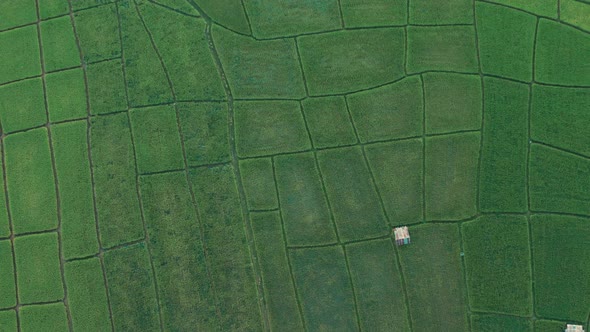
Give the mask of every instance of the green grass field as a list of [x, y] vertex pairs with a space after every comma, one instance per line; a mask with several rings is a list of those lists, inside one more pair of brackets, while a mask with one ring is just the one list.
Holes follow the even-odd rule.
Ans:
[[[570, 323], [590, 327], [590, 0], [0, 0], [0, 332], [211, 331], [560, 332]], [[392, 227], [408, 226], [412, 244], [396, 246]]]

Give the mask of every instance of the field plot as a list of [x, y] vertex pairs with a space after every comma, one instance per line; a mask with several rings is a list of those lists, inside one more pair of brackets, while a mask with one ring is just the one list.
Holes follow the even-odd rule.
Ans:
[[[559, 332], [568, 324], [590, 325], [590, 0], [0, 0], [0, 332], [230, 331], [275, 332], [289, 331], [510, 332]], [[398, 226], [407, 226], [410, 238], [402, 245], [395, 241]]]

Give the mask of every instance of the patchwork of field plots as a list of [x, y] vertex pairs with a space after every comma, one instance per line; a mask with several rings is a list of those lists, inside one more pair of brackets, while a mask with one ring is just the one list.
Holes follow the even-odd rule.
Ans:
[[[561, 331], [566, 323], [590, 325], [590, 58], [590, 3], [586, 0], [407, 0], [2, 0], [0, 12], [0, 331], [391, 331]], [[408, 225], [412, 244], [397, 247], [392, 237], [392, 227]]]

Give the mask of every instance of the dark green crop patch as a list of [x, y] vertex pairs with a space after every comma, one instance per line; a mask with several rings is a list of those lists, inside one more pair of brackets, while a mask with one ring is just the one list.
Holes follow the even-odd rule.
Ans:
[[185, 147], [187, 162], [189, 166], [199, 166], [209, 164], [223, 163], [230, 161], [229, 133], [227, 126], [228, 118], [227, 103], [210, 103], [181, 103], [176, 105], [179, 113], [179, 122], [182, 132], [182, 139]]
[[121, 55], [121, 46], [119, 36], [119, 27], [116, 6], [112, 4], [74, 13], [76, 28], [84, 61], [90, 63], [102, 60], [114, 58]]
[[240, 157], [249, 157], [262, 156], [280, 153], [303, 151], [309, 149], [311, 145], [299, 102], [289, 101], [249, 101], [235, 103], [235, 107], [237, 152]]
[[413, 328], [417, 331], [467, 331], [468, 322], [466, 313], [467, 303], [465, 283], [463, 277], [460, 256], [460, 235], [458, 226], [454, 224], [425, 224], [410, 228], [412, 244], [407, 247], [401, 247], [399, 251], [402, 270], [406, 284], [411, 286], [406, 288], [409, 307]]
[[391, 225], [404, 225], [416, 223], [423, 221], [423, 190], [422, 186], [423, 180], [423, 142], [417, 138], [411, 140], [387, 143], [379, 143], [365, 146], [368, 163], [375, 177], [376, 185], [383, 200], [383, 204]]
[[532, 312], [532, 290], [531, 269], [528, 226], [525, 216], [496, 215], [498, 216], [485, 216], [463, 224], [462, 229], [468, 292], [471, 309], [478, 311], [501, 313], [523, 316], [530, 316]]
[[471, 316], [471, 323], [472, 331], [476, 332], [499, 331], [532, 331], [532, 322], [530, 319], [522, 317], [508, 316], [488, 314], [478, 314]]
[[426, 138], [425, 181], [426, 219], [446, 221], [464, 219], [474, 216], [477, 212], [476, 194], [477, 190], [477, 179], [480, 139], [480, 133], [469, 133]]
[[103, 246], [108, 247], [143, 238], [142, 222], [138, 196], [136, 189], [136, 183], [135, 156], [127, 114], [122, 113], [113, 115], [94, 117], [91, 123], [91, 150], [92, 154], [96, 201], [100, 234]]
[[299, 312], [295, 286], [291, 278], [288, 254], [282, 234], [282, 226], [279, 212], [261, 212], [252, 214], [252, 224], [256, 248], [261, 258], [262, 279], [266, 290], [265, 295], [269, 305], [269, 317], [272, 328], [281, 329], [299, 330], [303, 329], [303, 322]]
[[301, 70], [298, 62], [296, 44], [292, 39], [283, 39], [264, 41], [256, 41], [248, 37], [237, 35], [218, 27], [214, 27], [212, 32], [215, 45], [220, 55], [220, 59], [228, 79], [228, 84], [236, 98], [301, 98], [305, 96], [305, 87]]
[[239, 165], [247, 203], [250, 210], [269, 210], [278, 208], [278, 202], [274, 178], [273, 163], [270, 158], [258, 158], [254, 159], [249, 159], [240, 161]]
[[407, 331], [409, 327], [407, 308], [403, 297], [398, 295], [403, 294], [403, 286], [397, 260], [391, 239], [380, 240], [353, 244], [345, 247], [347, 255], [352, 282], [355, 290], [361, 326], [366, 331]]
[[244, 4], [249, 14], [252, 24], [252, 31], [254, 36], [260, 38], [267, 38], [291, 36], [310, 33], [337, 29], [341, 27], [341, 21], [338, 0], [294, 1], [296, 2], [282, 1], [245, 0]]
[[310, 95], [314, 96], [346, 93], [369, 88], [388, 83], [403, 77], [403, 56], [405, 45], [404, 32], [403, 28], [379, 28], [342, 31], [316, 35], [302, 36], [297, 39], [302, 65]]
[[434, 70], [443, 71], [453, 71], [467, 73], [474, 73], [478, 72], [478, 63], [475, 39], [475, 32], [473, 27], [467, 26], [446, 26], [430, 27], [411, 26], [407, 28], [408, 38], [408, 55], [406, 66], [408, 73], [417, 73]]
[[540, 19], [538, 26], [537, 39], [535, 57], [535, 80], [539, 82], [553, 84], [585, 86], [590, 86], [590, 66], [587, 65], [587, 56], [590, 52], [590, 35], [581, 31], [546, 19]]
[[134, 147], [137, 158], [138, 169], [140, 173], [146, 173], [170, 170], [176, 170], [184, 167], [183, 154], [174, 106], [155, 106], [147, 108], [134, 109], [129, 112], [131, 121], [132, 134], [134, 137]]
[[20, 312], [21, 327], [22, 331], [40, 331], [44, 330], [53, 331], [68, 331], [68, 323], [66, 314], [66, 310], [63, 303], [54, 303], [52, 304], [48, 304], [29, 306], [23, 307]]
[[407, 23], [407, 6], [408, 2], [403, 0], [340, 0], [344, 23], [347, 28], [359, 27], [385, 26], [390, 25], [403, 25]]
[[110, 113], [127, 110], [126, 87], [122, 69], [121, 60], [117, 60], [108, 61], [90, 65], [87, 67], [88, 93], [91, 111], [92, 115]]
[[588, 317], [588, 309], [590, 305], [590, 298], [578, 295], [590, 293], [590, 285], [586, 276], [590, 273], [590, 264], [587, 258], [590, 254], [590, 248], [587, 244], [590, 240], [590, 225], [587, 218], [553, 215], [534, 215], [531, 220], [532, 228], [532, 246], [534, 264], [535, 312], [538, 317], [584, 322]]
[[275, 157], [276, 178], [279, 197], [288, 245], [314, 245], [332, 243], [336, 242], [336, 236], [325, 194], [323, 190], [319, 171], [317, 168], [314, 154], [309, 153], [284, 156]]
[[314, 147], [319, 148], [330, 147], [354, 144], [357, 140], [353, 126], [351, 122], [349, 113], [347, 111], [346, 100], [342, 97], [322, 97], [318, 98], [309, 98], [302, 101], [302, 105], [305, 117]]
[[[488, 74], [492, 74], [528, 82], [532, 80], [533, 60], [533, 51], [536, 35], [537, 18], [532, 15], [497, 5], [480, 2], [476, 2], [476, 20], [482, 72]], [[508, 43], [512, 47], [505, 47]]]
[[358, 138], [362, 143], [397, 138], [402, 138], [422, 135], [423, 120], [423, 94], [420, 79], [416, 77], [411, 77], [392, 84], [353, 94], [347, 97], [348, 105], [352, 119], [358, 133]]
[[357, 147], [323, 150], [317, 154], [320, 171], [323, 176], [327, 196], [330, 203], [334, 219], [341, 240], [346, 241], [358, 240], [385, 235], [388, 231], [386, 216], [380, 204], [380, 199], [371, 178], [370, 170], [364, 158], [361, 148]]
[[341, 247], [331, 247], [294, 250], [289, 252], [292, 264], [295, 283], [299, 292], [299, 298], [302, 305], [304, 320], [307, 328], [313, 330], [320, 330], [322, 326], [329, 326], [339, 330], [348, 330], [358, 325], [355, 313], [355, 305], [353, 301], [353, 291], [348, 274], [344, 253]]
[[425, 110], [425, 125], [426, 133], [431, 134], [441, 133], [465, 130], [474, 130], [481, 129], [482, 117], [482, 83], [480, 77], [473, 75], [468, 75], [448, 73], [428, 73], [423, 75], [424, 86]]

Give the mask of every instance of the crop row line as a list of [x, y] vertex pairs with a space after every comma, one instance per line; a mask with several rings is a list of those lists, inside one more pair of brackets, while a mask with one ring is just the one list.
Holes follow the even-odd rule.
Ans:
[[[96, 1], [96, 5], [91, 6], [79, 9], [71, 10], [68, 13], [52, 16], [45, 18], [38, 18], [36, 21], [28, 23], [15, 26], [0, 30], [0, 33], [18, 29], [31, 26], [34, 26], [41, 22], [45, 22], [50, 20], [55, 19], [66, 17], [70, 15], [70, 12], [76, 13], [85, 11], [104, 6], [111, 4], [111, 2], [104, 3], [100, 1]], [[72, 8], [70, 5], [70, 9]]]
[[[196, 2], [192, 0], [187, 0], [188, 3], [199, 12], [206, 22], [205, 35], [211, 56], [222, 81], [224, 92], [227, 98], [227, 102], [228, 116], [227, 121], [232, 169], [236, 184], [240, 207], [240, 212], [242, 217], [248, 249], [249, 257], [252, 264], [252, 268], [255, 279], [256, 287], [258, 308], [262, 318], [262, 323], [265, 330], [270, 330], [270, 322], [263, 289], [260, 264], [254, 241], [252, 228], [246, 200], [244, 187], [241, 176], [239, 161], [237, 154], [236, 140], [235, 135], [235, 118], [233, 100], [233, 95], [226, 77], [225, 72], [213, 39], [211, 33], [211, 29], [213, 22], [212, 18], [208, 16]], [[251, 29], [249, 18], [247, 18], [250, 31]], [[201, 231], [204, 237], [204, 231], [202, 228]]]
[[61, 281], [64, 293], [63, 302], [66, 313], [68, 329], [71, 332], [73, 331], [73, 323], [68, 298], [68, 288], [65, 281], [65, 274], [64, 270], [65, 266], [65, 261], [63, 249], [62, 230], [61, 196], [59, 188], [59, 180], [57, 175], [57, 171], [55, 159], [55, 152], [53, 144], [53, 139], [51, 127], [49, 125], [50, 120], [48, 103], [45, 62], [45, 55], [41, 33], [41, 17], [39, 0], [35, 0], [37, 20], [36, 26], [40, 57], [39, 57], [41, 69], [41, 77], [43, 93], [43, 98], [46, 121], [47, 135], [48, 139], [51, 163], [52, 173], [54, 181], [56, 200], [57, 228], [56, 230], [58, 241], [59, 268]]

